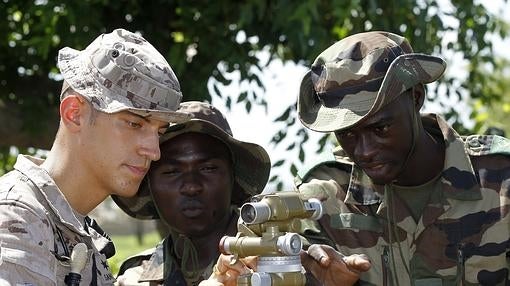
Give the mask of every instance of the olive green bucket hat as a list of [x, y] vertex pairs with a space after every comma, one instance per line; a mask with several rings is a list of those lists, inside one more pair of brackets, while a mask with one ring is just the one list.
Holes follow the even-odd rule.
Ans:
[[[236, 185], [234, 189], [235, 194], [232, 195], [232, 204], [240, 205], [245, 201], [252, 196], [262, 192], [268, 180], [271, 166], [270, 157], [263, 147], [256, 144], [240, 141], [234, 138], [228, 122], [221, 112], [210, 104], [194, 101], [182, 102], [178, 111], [185, 113], [191, 114], [195, 117], [187, 122], [170, 126], [166, 133], [160, 139], [160, 145], [165, 142], [177, 136], [185, 133], [194, 132], [206, 134], [214, 137], [224, 142], [231, 152], [232, 156], [233, 164], [234, 177]], [[112, 195], [113, 199], [121, 209], [129, 215], [136, 218], [143, 219], [157, 219], [159, 216], [151, 196], [148, 182], [145, 178], [135, 196], [129, 198]]]
[[446, 67], [445, 61], [439, 57], [416, 53], [405, 38], [395, 34], [387, 32], [376, 31], [356, 34], [345, 38], [335, 43], [320, 54], [313, 63], [310, 70], [306, 73], [301, 82], [297, 105], [299, 118], [305, 127], [320, 132], [330, 132], [351, 127], [364, 118], [375, 113], [392, 101], [405, 91], [418, 84], [424, 84], [436, 81], [443, 73]]

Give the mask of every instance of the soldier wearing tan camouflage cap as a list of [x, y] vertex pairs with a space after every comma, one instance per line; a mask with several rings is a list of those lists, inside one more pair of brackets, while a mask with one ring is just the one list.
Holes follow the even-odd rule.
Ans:
[[[81, 278], [81, 285], [112, 285], [115, 280], [108, 267], [107, 258], [113, 255], [115, 250], [109, 238], [87, 214], [109, 195], [130, 196], [135, 194], [152, 161], [160, 159], [159, 136], [168, 128], [169, 122], [180, 123], [188, 120], [191, 115], [176, 111], [182, 98], [178, 80], [164, 57], [148, 42], [141, 36], [122, 29], [117, 29], [110, 33], [101, 35], [82, 51], [66, 48], [60, 50], [57, 64], [64, 80], [60, 106], [60, 126], [53, 145], [45, 160], [19, 154], [13, 170], [0, 178], [0, 285], [65, 285], [75, 278]], [[72, 269], [78, 275], [69, 275]]]
[[160, 285], [195, 285], [210, 276], [219, 255], [218, 243], [224, 235], [235, 235], [237, 231], [238, 208], [252, 196], [262, 191], [268, 179], [271, 165], [267, 152], [259, 145], [235, 139], [226, 119], [218, 109], [206, 103], [193, 101], [182, 103], [179, 110], [191, 114], [195, 117], [188, 122], [171, 126], [160, 141], [162, 155], [160, 160], [152, 165], [141, 188], [135, 196], [130, 198], [113, 196], [114, 201], [129, 215], [141, 219], [161, 218], [171, 232], [157, 247], [129, 259], [123, 263], [119, 272], [118, 285]]
[[[340, 146], [335, 152], [336, 160], [321, 163], [308, 171], [297, 185], [298, 191], [308, 197], [317, 197], [323, 201], [326, 214], [317, 225], [311, 225], [304, 235], [312, 242], [331, 245], [344, 255], [359, 253], [368, 255], [372, 265], [369, 271], [361, 274], [359, 285], [509, 285], [510, 191], [510, 141], [502, 137], [488, 135], [461, 137], [437, 114], [420, 115], [419, 111], [425, 99], [424, 84], [436, 81], [444, 72], [446, 64], [440, 57], [414, 53], [406, 38], [387, 32], [367, 32], [349, 36], [334, 44], [319, 55], [302, 81], [298, 102], [299, 119], [307, 128], [321, 132], [334, 132]], [[329, 269], [323, 269], [326, 277], [335, 278]], [[330, 278], [325, 285], [337, 285]]]

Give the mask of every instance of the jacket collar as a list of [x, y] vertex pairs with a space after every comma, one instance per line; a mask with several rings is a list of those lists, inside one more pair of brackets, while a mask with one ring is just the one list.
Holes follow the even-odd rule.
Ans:
[[140, 282], [159, 281], [164, 281], [164, 246], [165, 240], [162, 240], [156, 247], [154, 252], [151, 256], [148, 263], [143, 266], [143, 271], [139, 279]]
[[44, 160], [35, 157], [24, 155], [18, 155], [14, 168], [18, 171], [23, 174], [26, 179], [32, 181], [33, 183], [40, 191], [45, 200], [51, 211], [60, 221], [71, 229], [83, 236], [90, 236], [83, 227], [84, 221], [77, 218], [78, 216], [69, 204], [65, 197], [54, 181], [49, 175], [46, 170], [40, 167]]

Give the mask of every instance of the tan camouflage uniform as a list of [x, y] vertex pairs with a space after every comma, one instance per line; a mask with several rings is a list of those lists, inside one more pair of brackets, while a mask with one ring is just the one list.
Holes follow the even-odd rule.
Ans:
[[109, 270], [106, 255], [100, 252], [109, 244], [110, 240], [92, 229], [85, 230], [83, 220], [80, 220], [47, 172], [38, 166], [43, 160], [19, 155], [13, 171], [0, 178], [0, 252], [0, 285], [64, 285], [64, 278], [70, 271], [69, 256], [77, 242], [85, 243], [88, 249], [87, 262], [82, 274], [82, 285], [112, 285], [115, 280]]
[[[433, 119], [439, 126], [447, 146], [444, 169], [441, 174], [441, 190], [433, 195], [423, 211], [420, 220], [416, 223], [409, 211], [398, 197], [390, 205], [381, 187], [375, 187], [361, 169], [352, 165], [346, 157], [339, 156], [338, 160], [319, 164], [303, 177], [303, 182], [298, 185], [299, 191], [309, 197], [329, 197], [324, 205], [326, 214], [320, 221], [320, 232], [309, 230], [306, 235], [313, 242], [331, 244], [345, 255], [360, 253], [368, 254], [373, 265], [369, 272], [361, 274], [360, 285], [397, 285], [396, 277], [400, 285], [509, 285], [509, 263], [506, 257], [509, 253], [510, 223], [509, 211], [510, 207], [510, 140], [493, 135], [471, 136], [463, 139], [438, 116]], [[392, 227], [388, 224], [388, 205], [394, 206], [394, 215]], [[393, 237], [390, 245], [390, 232]], [[407, 275], [406, 266], [411, 274]]]
[[[112, 285], [115, 280], [109, 270], [106, 258], [114, 254], [114, 248], [107, 235], [88, 217], [82, 217], [74, 212], [64, 196], [47, 172], [38, 166], [44, 161], [19, 155], [15, 165], [15, 169], [0, 178], [0, 285], [64, 285], [64, 278], [71, 270], [69, 262], [74, 246], [80, 242], [86, 243], [88, 251], [86, 266], [81, 275], [81, 285]], [[162, 55], [149, 43], [143, 37], [123, 29], [116, 29], [110, 33], [100, 35], [82, 51], [66, 47], [60, 50], [57, 64], [64, 79], [61, 97], [71, 88], [89, 102], [94, 109], [106, 113], [113, 113], [127, 111], [146, 117], [154, 118], [171, 123], [181, 123], [190, 119], [191, 115], [176, 111], [182, 98], [178, 81], [173, 71]]]

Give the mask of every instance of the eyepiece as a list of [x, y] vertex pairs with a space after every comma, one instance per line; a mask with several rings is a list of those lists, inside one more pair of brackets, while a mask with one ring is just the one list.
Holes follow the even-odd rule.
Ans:
[[265, 222], [269, 220], [271, 215], [271, 211], [270, 207], [267, 203], [263, 202], [256, 202], [252, 203], [245, 203], [241, 208], [240, 212], [242, 220], [247, 224], [256, 224]]

